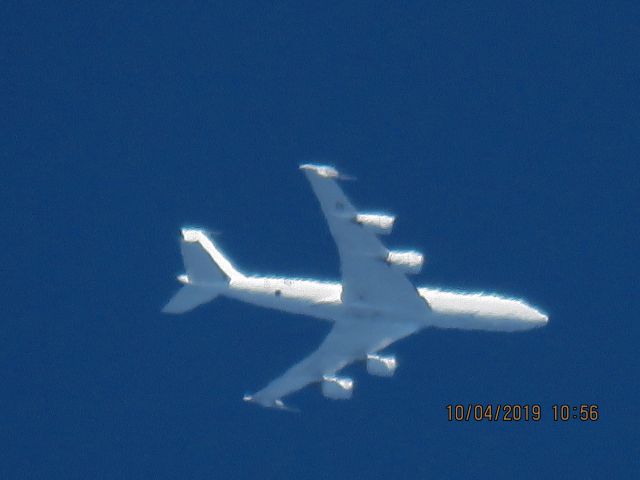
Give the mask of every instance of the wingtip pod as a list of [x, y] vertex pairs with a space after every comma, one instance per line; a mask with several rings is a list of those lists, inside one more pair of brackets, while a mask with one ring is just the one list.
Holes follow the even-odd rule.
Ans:
[[345, 181], [353, 181], [357, 180], [356, 177], [338, 172], [338, 170], [334, 167], [329, 165], [309, 164], [303, 164], [299, 166], [299, 169], [314, 173], [318, 176], [322, 178], [338, 180]]
[[333, 167], [328, 165], [307, 164], [303, 164], [298, 167], [302, 170], [314, 172], [319, 176], [325, 178], [332, 178], [334, 179], [340, 176], [339, 172]]
[[286, 411], [299, 413], [298, 409], [285, 405], [281, 399], [277, 399], [270, 403], [266, 402], [262, 402], [257, 399], [253, 395], [249, 394], [245, 394], [243, 397], [243, 401], [256, 404], [262, 407], [267, 408]]

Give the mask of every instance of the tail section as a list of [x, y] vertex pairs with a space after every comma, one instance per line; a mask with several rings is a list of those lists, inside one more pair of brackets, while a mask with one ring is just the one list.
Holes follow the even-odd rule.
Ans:
[[236, 278], [241, 278], [242, 276], [232, 265], [229, 261], [207, 236], [202, 230], [192, 229], [182, 229], [182, 234], [181, 249], [189, 284], [214, 284], [227, 283]]
[[177, 279], [185, 285], [180, 289], [163, 309], [164, 313], [184, 313], [215, 298], [232, 280], [242, 278], [242, 274], [236, 270], [229, 261], [207, 236], [202, 230], [192, 229], [182, 229], [181, 248], [186, 274], [180, 275]]

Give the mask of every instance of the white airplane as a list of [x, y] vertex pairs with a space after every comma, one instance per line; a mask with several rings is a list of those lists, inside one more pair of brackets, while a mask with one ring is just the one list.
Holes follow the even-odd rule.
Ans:
[[184, 313], [221, 295], [261, 306], [314, 317], [333, 322], [333, 327], [318, 349], [255, 394], [245, 396], [244, 400], [268, 407], [287, 409], [282, 398], [312, 383], [320, 382], [322, 394], [330, 399], [350, 399], [353, 391], [353, 380], [339, 375], [339, 371], [355, 361], [364, 360], [369, 374], [386, 377], [393, 376], [397, 366], [396, 357], [380, 352], [392, 343], [428, 327], [500, 331], [518, 331], [543, 326], [549, 321], [545, 314], [520, 300], [493, 295], [415, 287], [405, 275], [419, 273], [424, 257], [416, 251], [390, 251], [380, 241], [377, 235], [390, 233], [394, 222], [394, 216], [375, 213], [360, 213], [353, 206], [335, 181], [341, 177], [334, 167], [306, 164], [300, 166], [310, 182], [320, 204], [338, 248], [341, 264], [342, 282], [334, 283], [303, 279], [246, 275], [237, 270], [201, 229], [182, 229], [181, 249], [186, 272], [177, 279], [184, 285], [162, 310], [166, 313]]

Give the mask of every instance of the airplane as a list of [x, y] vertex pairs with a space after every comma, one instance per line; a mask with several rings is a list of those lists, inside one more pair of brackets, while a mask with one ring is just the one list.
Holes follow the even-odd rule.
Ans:
[[310, 316], [333, 323], [332, 328], [318, 349], [257, 392], [243, 396], [244, 400], [266, 407], [287, 410], [283, 398], [313, 383], [320, 383], [321, 394], [330, 399], [348, 399], [352, 397], [354, 384], [353, 379], [340, 375], [340, 370], [355, 361], [365, 361], [368, 374], [384, 377], [391, 377], [397, 369], [397, 358], [382, 351], [393, 343], [428, 327], [513, 332], [544, 326], [548, 321], [548, 316], [521, 300], [490, 294], [415, 287], [406, 276], [419, 273], [424, 263], [424, 255], [415, 251], [390, 251], [380, 242], [379, 235], [390, 234], [396, 217], [387, 214], [359, 212], [346, 197], [338, 183], [344, 177], [331, 165], [302, 164], [300, 168], [306, 176], [318, 200], [338, 249], [341, 266], [341, 283], [306, 279], [248, 275], [238, 270], [202, 229], [182, 228], [181, 251], [186, 272], [177, 278], [183, 285], [163, 309], [164, 313], [179, 314], [184, 313], [221, 295], [263, 307]]

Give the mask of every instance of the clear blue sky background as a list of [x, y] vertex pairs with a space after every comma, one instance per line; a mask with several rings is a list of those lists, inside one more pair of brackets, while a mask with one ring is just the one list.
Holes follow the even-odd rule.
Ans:
[[[297, 3], [229, 2], [75, 2], [8, 2], [1, 7], [0, 118], [2, 321], [0, 340], [0, 478], [41, 478], [617, 478], [638, 476], [638, 199], [640, 10], [635, 2], [561, 2], [325, 3], [311, 8]], [[267, 311], [222, 299], [182, 317], [163, 316], [159, 310], [177, 287], [174, 276], [181, 272], [177, 230], [186, 223], [220, 231], [219, 242], [240, 267], [252, 271], [338, 278], [338, 257], [319, 209], [297, 165], [305, 161], [329, 161], [359, 180], [344, 185], [357, 207], [386, 209], [399, 215], [389, 246], [418, 247], [431, 260], [415, 283], [502, 292], [525, 298], [551, 315], [547, 328], [521, 334], [428, 331], [393, 346], [401, 365], [394, 379], [371, 378], [359, 364], [348, 369], [358, 382], [352, 402], [325, 401], [314, 386], [290, 398], [303, 412], [293, 416], [243, 404], [242, 394], [257, 389], [316, 347], [329, 327], [311, 319]], [[541, 403], [544, 417], [540, 423], [449, 423], [444, 406], [457, 403]], [[594, 424], [552, 422], [551, 404], [597, 403], [602, 419]]]

